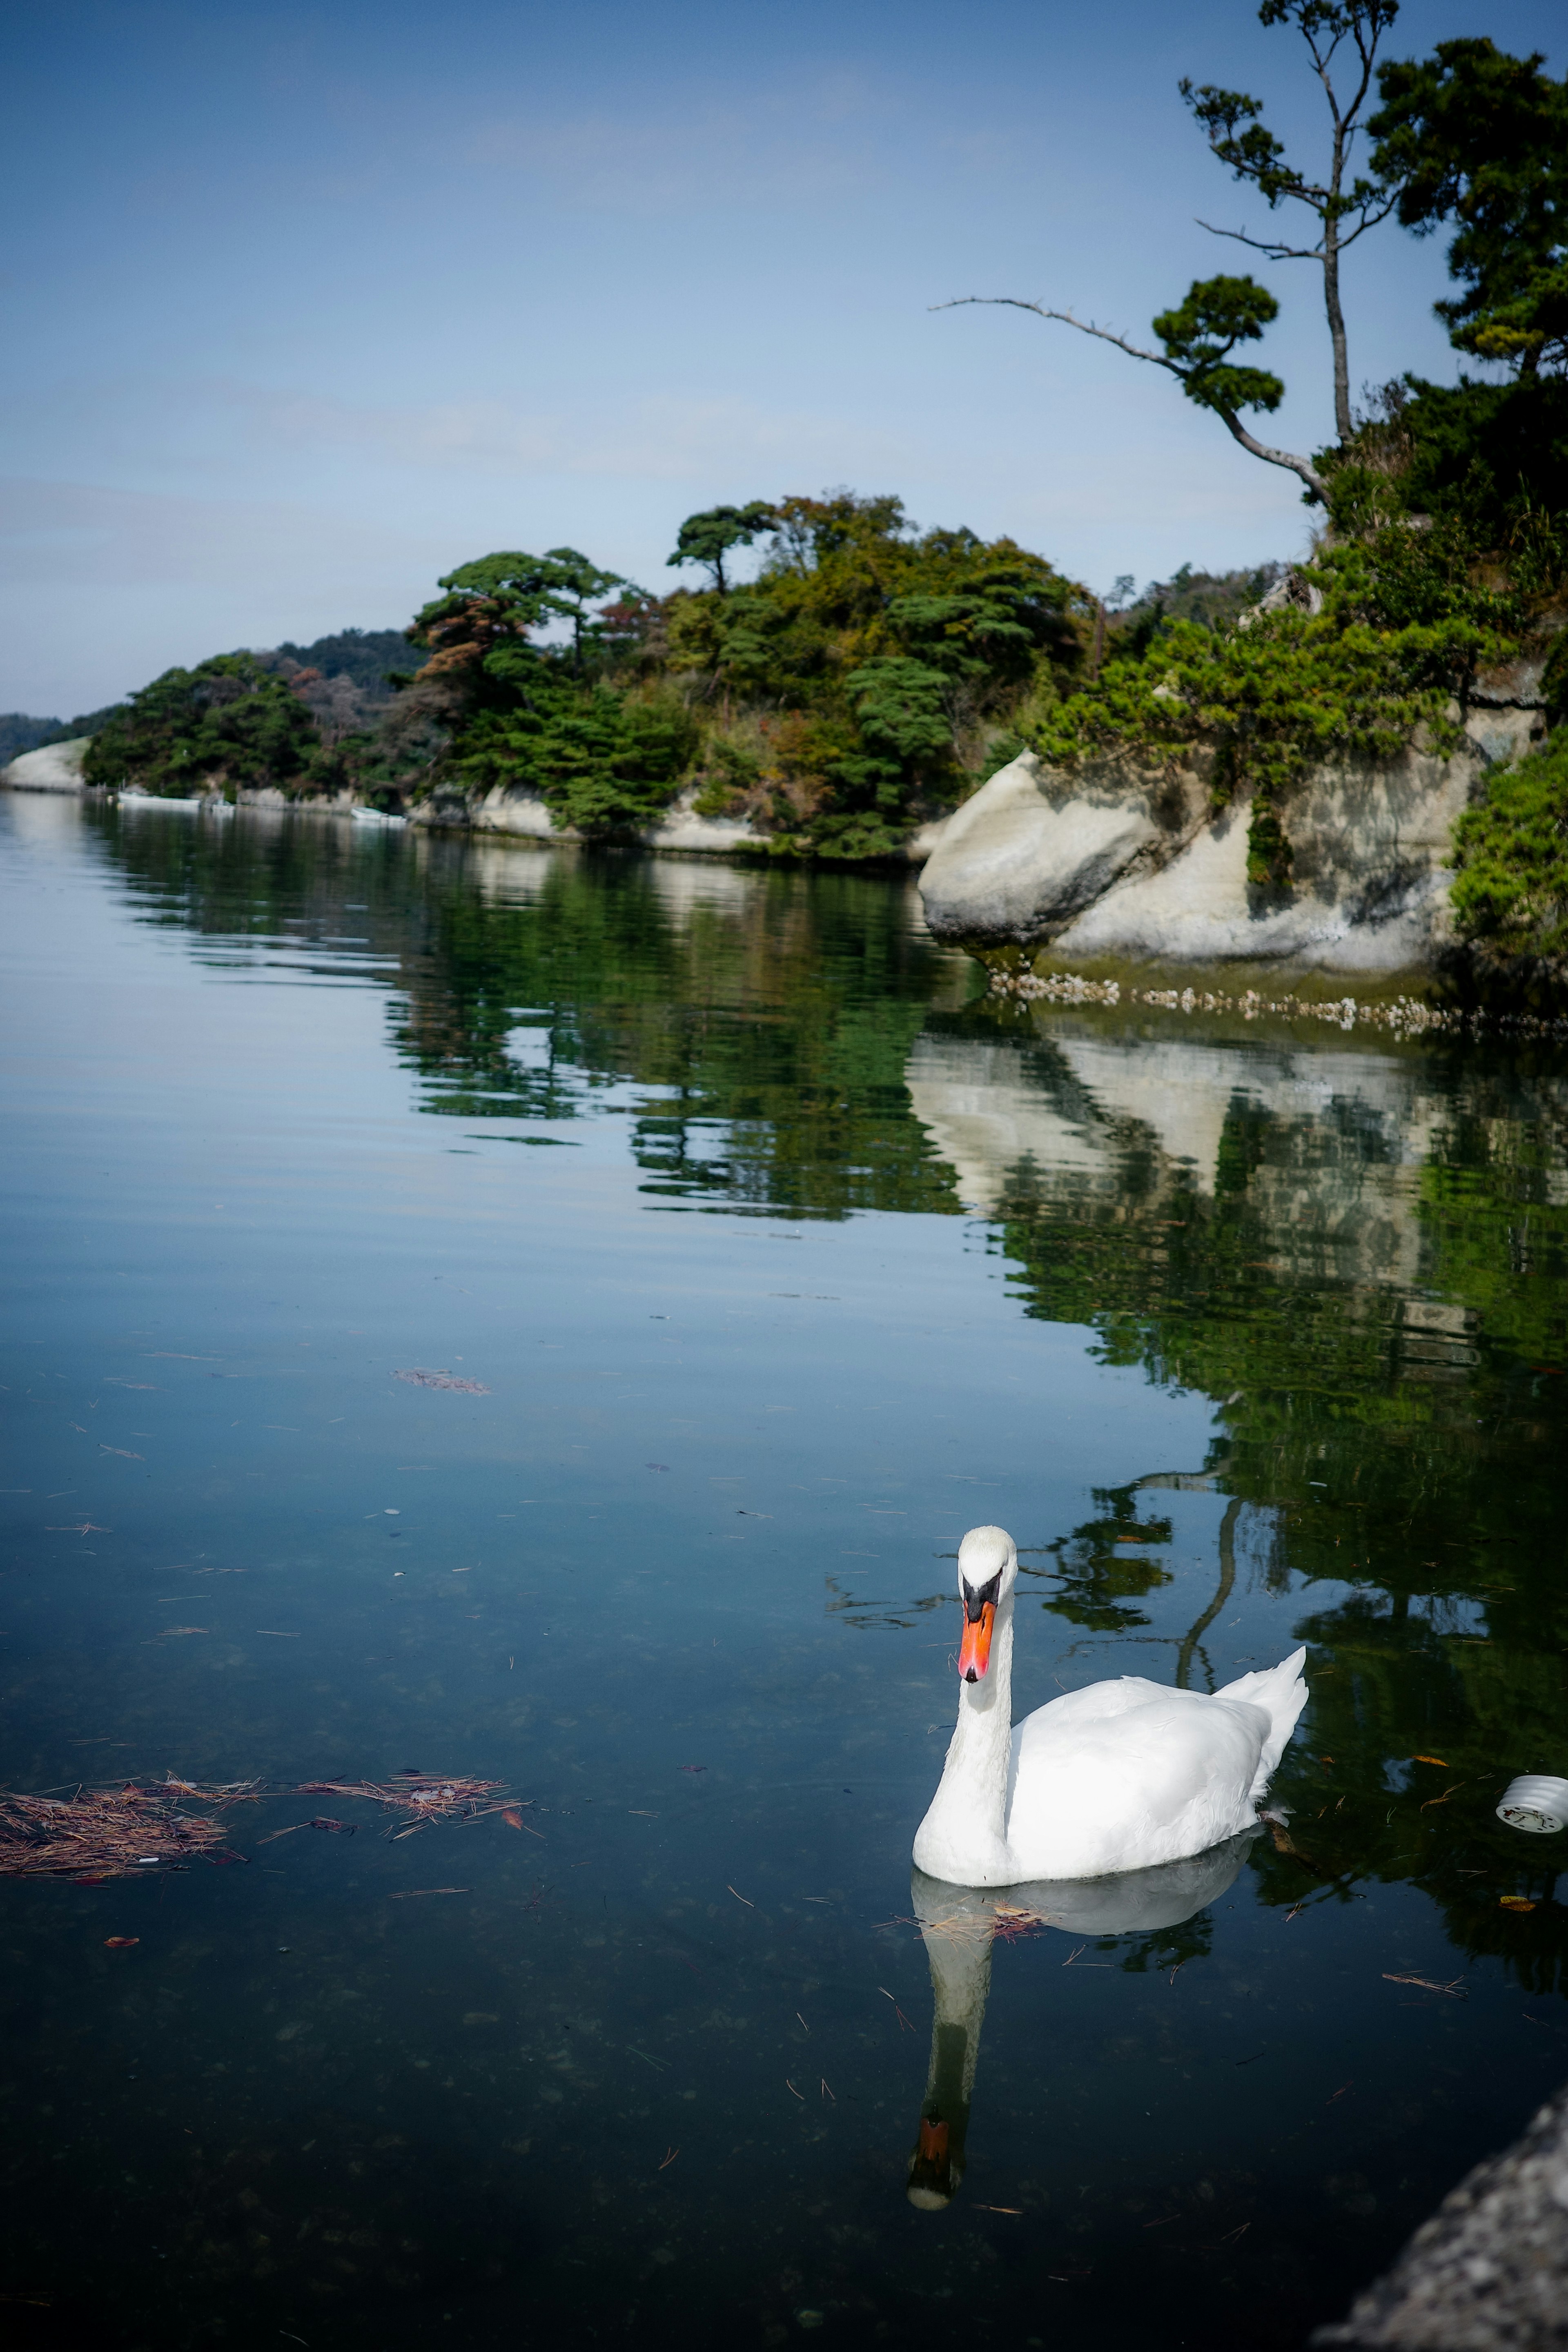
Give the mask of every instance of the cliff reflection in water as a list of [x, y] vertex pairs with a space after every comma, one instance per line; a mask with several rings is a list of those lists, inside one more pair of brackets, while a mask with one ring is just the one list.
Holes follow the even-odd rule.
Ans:
[[[968, 1202], [994, 1223], [1025, 1314], [1090, 1327], [1098, 1357], [1215, 1400], [1221, 1430], [1201, 1475], [1229, 1500], [1220, 1552], [1244, 1513], [1255, 1523], [1255, 1570], [1276, 1592], [1305, 1588], [1296, 1631], [1312, 1644], [1313, 1746], [1289, 1748], [1273, 1790], [1293, 1819], [1253, 1856], [1270, 1902], [1348, 1901], [1368, 1879], [1411, 1880], [1434, 1896], [1460, 1950], [1497, 1953], [1532, 1990], [1563, 1990], [1568, 1913], [1555, 1896], [1558, 1844], [1523, 1840], [1494, 1819], [1498, 1792], [1515, 1770], [1568, 1769], [1568, 1601], [1561, 1544], [1568, 1222], [1568, 1090], [1560, 1069], [1492, 1048], [1404, 1048], [1179, 1026], [1168, 1017], [1045, 1013], [930, 1024], [909, 1057], [910, 1098]], [[1100, 1496], [1095, 1517], [1053, 1545], [1045, 1610], [1102, 1638], [1148, 1622], [1137, 1604], [1166, 1578], [1154, 1555], [1168, 1537], [1143, 1492], [1157, 1477]]]

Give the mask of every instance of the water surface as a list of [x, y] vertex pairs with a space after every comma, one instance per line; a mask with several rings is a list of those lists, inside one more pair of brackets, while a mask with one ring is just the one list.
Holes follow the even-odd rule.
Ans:
[[[363, 2347], [929, 2341], [933, 2325], [1000, 2345], [1295, 2347], [1374, 2272], [1470, 2162], [1512, 2136], [1568, 2069], [1558, 1844], [1505, 1831], [1492, 1808], [1513, 1771], [1568, 1769], [1563, 1486], [1568, 1090], [1561, 1055], [1122, 1010], [998, 1007], [922, 931], [906, 883], [437, 841], [312, 819], [108, 809], [0, 795], [6, 1135], [0, 1778], [17, 1790], [163, 1774], [288, 1784], [418, 1767], [503, 1780], [526, 1810], [394, 1843], [363, 1805], [353, 1838], [298, 1831], [323, 1801], [272, 1792], [233, 1823], [248, 1864], [110, 1885], [0, 1884], [6, 2118], [0, 2291], [20, 2345]], [[952, 1726], [956, 1538], [995, 1518], [1024, 1548], [1016, 1706], [1123, 1671], [1206, 1689], [1308, 1641], [1312, 1702], [1275, 1787], [1289, 1829], [1258, 1838], [1195, 1916], [1156, 1927], [1006, 1930], [993, 1948], [960, 2182], [943, 2211], [910, 2204], [934, 1996], [908, 1854]], [[419, 1368], [479, 1383], [481, 1394], [398, 1381]]]

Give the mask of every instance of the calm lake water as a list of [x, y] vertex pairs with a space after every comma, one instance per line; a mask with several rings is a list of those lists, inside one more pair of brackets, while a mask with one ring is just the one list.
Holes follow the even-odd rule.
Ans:
[[[922, 932], [907, 883], [434, 841], [324, 821], [109, 808], [0, 795], [6, 1140], [0, 1780], [20, 1790], [163, 1775], [266, 1784], [229, 1824], [247, 1864], [103, 1885], [0, 1885], [1, 2285], [8, 2343], [106, 2347], [853, 2344], [1288, 2347], [1340, 2310], [1470, 2163], [1513, 2135], [1568, 2072], [1559, 1840], [1509, 1832], [1492, 1809], [1515, 1770], [1568, 1771], [1563, 1501], [1568, 1069], [1559, 1054], [1149, 1013], [1002, 1008]], [[942, 1922], [908, 1859], [953, 1720], [956, 1539], [991, 1519], [1024, 1548], [1016, 1708], [1121, 1671], [1208, 1688], [1306, 1640], [1312, 1701], [1275, 1785], [1290, 1828], [1242, 1844], [1192, 1918], [1002, 1930]], [[526, 1807], [392, 1843], [369, 1804], [330, 1801], [358, 1833], [267, 1839], [322, 1804], [289, 1786], [412, 1768], [500, 1780]], [[971, 2095], [937, 2080], [967, 2168], [945, 2211], [907, 2199], [938, 1995], [982, 2033]], [[398, 1380], [443, 1370], [482, 1394]]]

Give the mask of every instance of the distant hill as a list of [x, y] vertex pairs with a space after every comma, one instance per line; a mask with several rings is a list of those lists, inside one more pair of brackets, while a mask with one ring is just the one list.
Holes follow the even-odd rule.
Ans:
[[59, 738], [62, 722], [53, 718], [37, 718], [20, 713], [0, 714], [0, 765], [7, 764], [14, 759], [47, 741]]
[[384, 703], [392, 700], [392, 690], [385, 682], [388, 672], [412, 673], [428, 656], [412, 647], [400, 629], [368, 631], [352, 627], [321, 637], [305, 646], [287, 640], [273, 649], [256, 651], [256, 658], [266, 667], [279, 671], [291, 662], [300, 669], [314, 668], [325, 677], [345, 677], [373, 701]]
[[[350, 627], [303, 645], [289, 641], [254, 655], [260, 666], [292, 679], [307, 670], [318, 672], [321, 682], [308, 681], [301, 694], [330, 740], [367, 722], [392, 702], [394, 690], [385, 683], [388, 671], [414, 672], [428, 656], [410, 646], [401, 630], [371, 631]], [[45, 743], [93, 734], [121, 704], [116, 703], [67, 720], [16, 712], [0, 715], [0, 766]]]

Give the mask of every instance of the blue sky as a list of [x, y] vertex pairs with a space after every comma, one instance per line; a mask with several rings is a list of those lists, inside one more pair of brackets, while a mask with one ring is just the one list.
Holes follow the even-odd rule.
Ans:
[[[836, 6], [473, 0], [455, 13], [395, 1], [303, 6], [52, 2], [11, 22], [0, 282], [0, 708], [68, 714], [127, 692], [169, 664], [346, 625], [400, 625], [445, 569], [495, 548], [566, 544], [661, 590], [678, 522], [697, 507], [837, 485], [900, 493], [915, 519], [1013, 534], [1091, 585], [1299, 552], [1309, 526], [1290, 478], [1246, 457], [1158, 371], [1017, 311], [930, 308], [963, 293], [1018, 293], [1146, 337], [1149, 319], [1198, 276], [1248, 263], [1194, 219], [1261, 229], [1268, 215], [1209, 158], [1176, 93], [1181, 74], [1253, 89], [1292, 145], [1321, 154], [1323, 122], [1295, 35], [1261, 29], [1247, 0], [1136, 0], [1093, 11], [1045, 0], [842, 0]], [[1346, 264], [1352, 382], [1455, 368], [1429, 305], [1443, 288], [1442, 248], [1386, 226]], [[1260, 356], [1291, 388], [1269, 436], [1300, 449], [1328, 439], [1331, 415], [1320, 281], [1306, 265], [1252, 262], [1284, 307]], [[1406, 0], [1391, 52], [1478, 30], [1563, 67], [1561, 7], [1532, 0]]]

